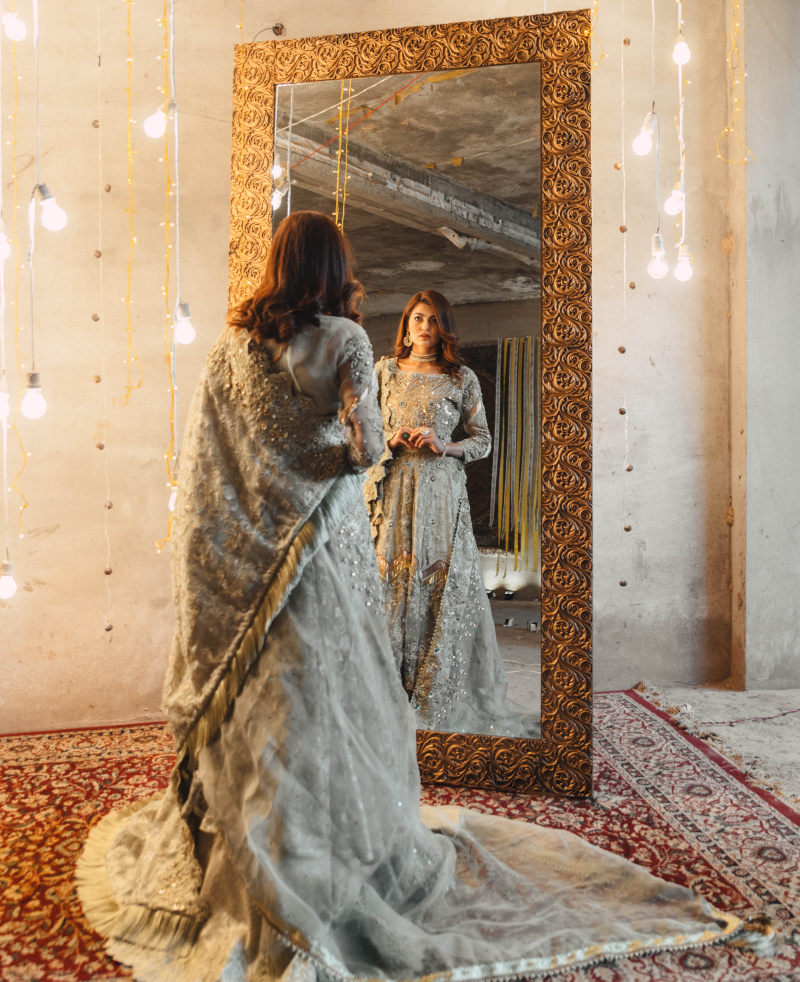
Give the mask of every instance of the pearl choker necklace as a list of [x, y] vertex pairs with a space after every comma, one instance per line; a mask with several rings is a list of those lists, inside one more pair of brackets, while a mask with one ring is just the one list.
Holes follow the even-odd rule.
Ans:
[[424, 354], [417, 354], [412, 351], [408, 359], [421, 363], [430, 363], [438, 361], [439, 357], [438, 353]]

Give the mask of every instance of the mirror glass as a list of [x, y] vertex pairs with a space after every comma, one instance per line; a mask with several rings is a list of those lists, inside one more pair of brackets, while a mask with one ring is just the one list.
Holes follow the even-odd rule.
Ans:
[[480, 382], [492, 444], [491, 456], [465, 466], [473, 530], [499, 654], [506, 673], [499, 686], [507, 685], [505, 718], [432, 728], [509, 736], [539, 736], [541, 703], [540, 627], [541, 421], [540, 65], [535, 63], [276, 86], [275, 161], [282, 168], [273, 185], [274, 226], [289, 212], [307, 208], [330, 213], [341, 224], [353, 247], [358, 277], [365, 289], [364, 322], [377, 358], [392, 354], [400, 316], [408, 299], [419, 290], [438, 290], [453, 304], [464, 359]]

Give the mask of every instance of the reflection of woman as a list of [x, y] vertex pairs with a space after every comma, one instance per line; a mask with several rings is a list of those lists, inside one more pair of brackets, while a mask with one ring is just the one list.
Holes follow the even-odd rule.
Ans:
[[453, 969], [464, 979], [525, 976], [636, 949], [677, 944], [676, 933], [709, 931], [709, 939], [731, 934], [740, 922], [704, 907], [687, 889], [675, 888], [567, 833], [451, 809], [430, 809], [420, 821], [413, 715], [397, 678], [378, 602], [379, 583], [357, 469], [374, 459], [382, 441], [368, 340], [354, 318], [358, 286], [351, 278], [343, 238], [327, 217], [301, 211], [286, 219], [276, 232], [263, 285], [231, 316], [231, 327], [214, 346], [194, 397], [183, 448], [173, 547], [177, 627], [165, 689], [165, 708], [176, 739], [177, 762], [166, 792], [108, 816], [93, 828], [78, 868], [79, 892], [87, 915], [113, 954], [147, 982], [234, 982], [398, 978], [445, 982]]
[[[423, 726], [436, 729], [520, 735], [539, 724], [531, 717], [511, 712], [505, 704], [506, 676], [484, 587], [467, 498], [464, 464], [484, 457], [490, 452], [490, 438], [478, 380], [460, 357], [452, 307], [438, 291], [425, 291], [415, 294], [406, 305], [399, 326], [394, 357], [381, 359], [376, 366], [387, 445], [385, 456], [368, 475], [366, 493], [384, 588], [389, 630], [405, 688]], [[453, 443], [453, 434], [460, 426], [465, 437]]]

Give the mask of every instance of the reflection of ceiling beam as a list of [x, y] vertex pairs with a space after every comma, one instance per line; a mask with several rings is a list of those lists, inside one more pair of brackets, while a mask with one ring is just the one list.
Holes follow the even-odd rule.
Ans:
[[[539, 266], [541, 250], [539, 221], [520, 209], [500, 199], [468, 189], [449, 178], [400, 160], [393, 160], [350, 139], [347, 157], [347, 190], [349, 203], [365, 211], [409, 227], [434, 234], [444, 235], [459, 247], [496, 249], [513, 255], [527, 265]], [[291, 176], [294, 184], [332, 199], [335, 192], [338, 140], [319, 150], [331, 133], [306, 127], [303, 136], [292, 135], [292, 161], [297, 162], [316, 151], [301, 163], [293, 164]], [[287, 148], [286, 135], [281, 132], [276, 143], [284, 158]], [[344, 175], [344, 160], [339, 174]]]

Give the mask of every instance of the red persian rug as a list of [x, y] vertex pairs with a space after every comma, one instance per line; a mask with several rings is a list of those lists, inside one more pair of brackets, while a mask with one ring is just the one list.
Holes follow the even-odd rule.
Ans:
[[[752, 786], [733, 765], [696, 738], [685, 736], [667, 717], [635, 692], [595, 695], [595, 798], [581, 802], [545, 797], [531, 799], [448, 788], [425, 788], [426, 803], [456, 803], [484, 811], [573, 831], [590, 842], [631, 859], [665, 879], [692, 886], [719, 907], [739, 913], [766, 911], [778, 928], [782, 946], [768, 959], [723, 946], [630, 959], [557, 976], [559, 982], [793, 982], [800, 979], [800, 816], [770, 794]], [[1, 737], [0, 793], [0, 978], [5, 982], [75, 982], [130, 979], [132, 975], [105, 955], [100, 938], [86, 924], [72, 885], [73, 868], [90, 826], [108, 811], [164, 787], [172, 763], [171, 738], [162, 724]]]

